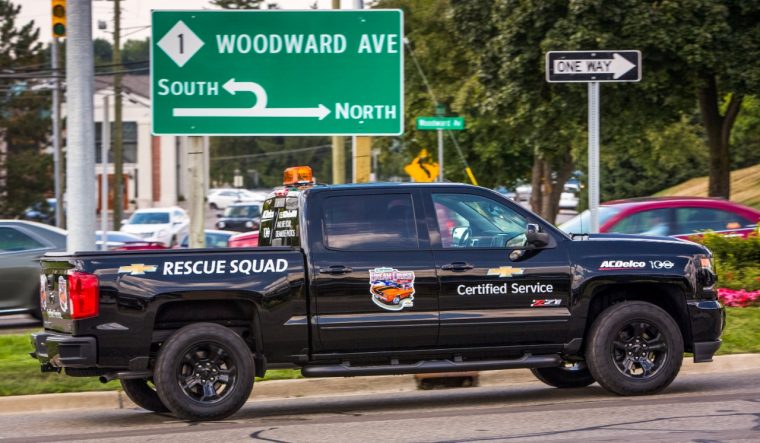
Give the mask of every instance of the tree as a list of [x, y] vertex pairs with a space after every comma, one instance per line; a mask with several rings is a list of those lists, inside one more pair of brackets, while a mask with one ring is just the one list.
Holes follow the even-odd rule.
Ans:
[[122, 63], [129, 69], [134, 69], [143, 66], [148, 66], [149, 62], [150, 44], [150, 38], [146, 37], [145, 39], [139, 40], [130, 39], [125, 42], [122, 47]]
[[219, 7], [223, 9], [243, 10], [248, 9], [259, 9], [263, 0], [211, 0], [210, 3], [215, 6]]
[[46, 65], [42, 44], [38, 42], [39, 32], [32, 21], [17, 27], [16, 21], [21, 7], [6, 0], [0, 0], [0, 15], [3, 19], [0, 23], [0, 72], [18, 74], [18, 78], [6, 74], [0, 80], [0, 145], [4, 144], [7, 150], [0, 159], [0, 171], [6, 173], [0, 179], [0, 214], [6, 217], [16, 216], [20, 211], [52, 190], [52, 174], [50, 156], [41, 152], [48, 146], [50, 130], [50, 104], [48, 92], [34, 87], [40, 83], [28, 78], [27, 71]]

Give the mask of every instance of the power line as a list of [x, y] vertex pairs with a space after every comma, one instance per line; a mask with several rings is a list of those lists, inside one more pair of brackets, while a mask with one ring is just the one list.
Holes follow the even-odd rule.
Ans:
[[324, 145], [320, 145], [308, 147], [291, 149], [282, 151], [274, 152], [229, 156], [211, 157], [210, 159], [211, 161], [220, 160], [228, 160], [245, 159], [262, 157], [273, 156], [288, 154], [292, 153], [313, 151], [321, 149], [333, 148], [331, 144], [326, 144]]

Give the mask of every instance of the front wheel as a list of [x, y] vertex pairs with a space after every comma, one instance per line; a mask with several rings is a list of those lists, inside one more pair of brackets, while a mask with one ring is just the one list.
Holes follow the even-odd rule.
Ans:
[[160, 399], [157, 393], [154, 385], [152, 385], [152, 380], [142, 379], [121, 379], [120, 381], [123, 389], [128, 398], [138, 406], [142, 408], [153, 412], [162, 413], [170, 412], [169, 410]]
[[621, 395], [644, 395], [656, 393], [666, 388], [676, 377], [682, 364], [684, 348], [682, 335], [677, 324], [669, 314], [659, 307], [646, 302], [630, 301], [613, 305], [601, 313], [592, 326], [589, 332], [589, 343], [586, 354], [586, 359], [590, 372], [599, 384], [611, 392]]
[[591, 374], [584, 362], [568, 362], [559, 367], [534, 368], [530, 370], [536, 378], [546, 384], [558, 388], [578, 388], [585, 387], [595, 382], [594, 378]]
[[250, 350], [241, 337], [231, 330], [220, 325], [209, 323], [198, 323], [179, 328], [163, 345], [159, 353], [154, 371], [158, 395], [163, 402], [178, 418], [193, 421], [222, 419], [238, 411], [247, 400], [252, 390], [254, 379], [254, 362]]

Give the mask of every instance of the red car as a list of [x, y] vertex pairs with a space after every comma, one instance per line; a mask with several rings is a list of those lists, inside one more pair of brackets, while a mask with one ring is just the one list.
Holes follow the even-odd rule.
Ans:
[[[746, 237], [756, 229], [760, 219], [760, 211], [756, 209], [722, 199], [687, 197], [660, 197], [610, 201], [600, 205], [599, 215], [600, 233], [617, 233], [662, 236], [670, 236], [685, 239], [710, 231], [728, 235]], [[589, 211], [587, 210], [558, 227], [568, 233], [589, 233]]]
[[228, 240], [228, 247], [258, 247], [259, 231], [252, 231], [231, 236]]

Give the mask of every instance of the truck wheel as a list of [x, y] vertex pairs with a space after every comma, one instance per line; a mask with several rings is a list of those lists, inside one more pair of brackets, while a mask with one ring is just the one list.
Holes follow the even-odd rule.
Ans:
[[558, 388], [578, 388], [585, 387], [595, 382], [593, 377], [585, 364], [581, 362], [574, 362], [558, 367], [536, 368], [530, 370], [536, 378], [546, 384]]
[[121, 379], [120, 381], [123, 389], [128, 398], [138, 406], [149, 411], [160, 413], [165, 413], [170, 411], [160, 399], [154, 387], [149, 384], [149, 380], [145, 379]]
[[679, 372], [682, 363], [684, 350], [683, 339], [678, 326], [670, 315], [662, 309], [650, 303], [638, 301], [631, 301], [616, 304], [602, 312], [593, 324], [588, 336], [590, 341], [587, 349], [586, 360], [590, 371], [595, 380], [607, 390], [620, 395], [646, 395], [661, 391], [671, 383]]
[[242, 338], [228, 328], [213, 323], [197, 323], [180, 328], [163, 344], [159, 353], [154, 371], [158, 395], [163, 402], [178, 418], [193, 421], [222, 419], [238, 411], [247, 400], [251, 392], [254, 381], [254, 363], [250, 350]]

